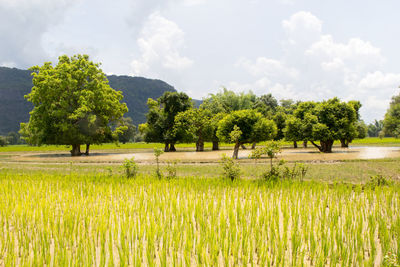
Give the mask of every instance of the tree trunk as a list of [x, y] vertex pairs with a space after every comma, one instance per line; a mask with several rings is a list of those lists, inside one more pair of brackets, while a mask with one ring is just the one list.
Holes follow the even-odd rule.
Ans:
[[202, 139], [198, 139], [196, 143], [196, 151], [199, 152], [204, 151], [204, 141]]
[[232, 158], [234, 159], [238, 159], [238, 155], [239, 149], [241, 145], [240, 143], [236, 143], [234, 147], [234, 150]]
[[256, 143], [255, 141], [252, 145], [251, 149], [255, 149], [256, 147]]
[[308, 146], [308, 141], [303, 141], [303, 148], [307, 148]]
[[340, 139], [342, 149], [343, 148], [348, 148], [349, 146], [349, 142], [350, 144], [349, 140], [345, 139]]
[[247, 149], [245, 145], [244, 147], [244, 144], [242, 144], [240, 145], [242, 149]]
[[169, 152], [169, 143], [165, 143], [164, 152]]
[[71, 156], [80, 156], [83, 154], [80, 151], [80, 144], [73, 144], [72, 146], [72, 150], [69, 152], [71, 152]]
[[90, 144], [86, 144], [86, 148], [85, 155], [88, 156], [89, 154]]
[[176, 152], [176, 147], [175, 149], [174, 143], [171, 143], [170, 145], [169, 152]]
[[320, 141], [320, 146], [315, 143], [316, 142], [311, 141], [312, 144], [319, 149], [320, 152], [327, 153], [332, 153], [332, 147], [334, 142], [333, 140], [330, 140], [326, 141]]
[[297, 141], [293, 141], [293, 144], [294, 148], [298, 148]]
[[217, 141], [213, 141], [212, 144], [212, 150], [214, 151], [219, 150], [219, 142]]

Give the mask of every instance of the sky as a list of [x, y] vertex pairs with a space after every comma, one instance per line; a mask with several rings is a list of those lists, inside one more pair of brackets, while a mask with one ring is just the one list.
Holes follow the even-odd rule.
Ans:
[[49, 61], [56, 63], [59, 55], [88, 54], [93, 61], [100, 63], [104, 72], [108, 74], [139, 76], [163, 80], [196, 99], [201, 99], [212, 93], [217, 93], [223, 86], [236, 92], [251, 91], [258, 95], [271, 93], [278, 99], [311, 100], [319, 101], [337, 96], [344, 101], [357, 100], [362, 102], [361, 117], [368, 123], [376, 119], [382, 119], [389, 105], [391, 97], [400, 93], [400, 15], [400, 1], [394, 0], [377, 1], [373, 0], [218, 0], [6, 0], [0, 0], [0, 66], [15, 67], [25, 69]]

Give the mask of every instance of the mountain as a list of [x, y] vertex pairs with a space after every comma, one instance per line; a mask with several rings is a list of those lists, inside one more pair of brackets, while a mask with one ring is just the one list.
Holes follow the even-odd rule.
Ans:
[[[22, 70], [14, 68], [0, 67], [0, 136], [12, 131], [18, 132], [20, 122], [25, 122], [29, 121], [29, 113], [34, 106], [23, 97], [30, 92], [32, 87], [32, 83], [31, 72], [27, 70]], [[145, 115], [148, 111], [147, 104], [147, 99], [151, 98], [155, 99], [159, 97], [166, 91], [176, 91], [174, 87], [160, 80], [156, 80], [139, 77], [121, 76], [112, 75], [108, 77], [110, 86], [115, 89], [123, 92], [124, 97], [123, 101], [127, 104], [129, 111], [125, 116], [131, 117], [135, 125], [146, 121]]]

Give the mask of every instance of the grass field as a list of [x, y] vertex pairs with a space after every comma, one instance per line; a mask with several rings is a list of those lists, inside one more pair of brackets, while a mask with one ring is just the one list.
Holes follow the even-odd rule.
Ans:
[[[178, 164], [176, 168], [178, 178], [158, 180], [154, 175], [156, 167], [153, 162], [139, 165], [137, 179], [126, 179], [121, 162], [106, 163], [102, 162], [20, 162], [11, 160], [9, 153], [26, 153], [23, 146], [19, 146], [22, 152], [15, 151], [0, 152], [0, 266], [222, 266], [238, 266], [242, 265], [267, 266], [398, 266], [400, 262], [400, 158], [389, 158], [377, 160], [351, 160], [328, 162], [307, 162], [308, 171], [303, 182], [286, 180], [276, 183], [268, 183], [260, 178], [262, 173], [269, 170], [268, 160], [250, 161], [240, 161], [241, 179], [232, 181], [223, 178], [222, 167], [216, 162], [197, 164]], [[370, 176], [381, 175], [391, 181], [389, 185], [373, 187], [368, 185]], [[127, 144], [124, 149], [140, 150], [153, 148], [155, 144]], [[161, 172], [167, 175], [167, 165], [163, 162]], [[370, 139], [368, 143], [359, 145], [370, 145], [379, 140]], [[113, 145], [106, 144], [101, 149], [113, 149]], [[294, 162], [288, 162], [287, 167], [293, 167]], [[392, 144], [390, 140], [379, 145]]]

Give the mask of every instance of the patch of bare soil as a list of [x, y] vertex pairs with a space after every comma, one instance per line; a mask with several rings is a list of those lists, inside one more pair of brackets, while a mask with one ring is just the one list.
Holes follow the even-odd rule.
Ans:
[[[320, 153], [315, 148], [284, 149], [278, 158], [288, 161], [332, 162], [343, 160], [366, 159], [370, 159], [393, 158], [400, 157], [400, 147], [355, 147], [346, 149], [340, 148], [335, 148], [333, 153]], [[125, 159], [129, 159], [134, 157], [137, 162], [146, 163], [154, 160], [154, 154], [150, 151], [143, 151], [127, 153], [120, 153], [106, 152], [94, 152], [90, 156], [70, 157], [70, 153], [33, 153], [16, 155], [11, 158], [15, 161], [42, 162], [44, 161], [48, 163], [63, 162], [112, 163], [121, 162]], [[219, 161], [223, 154], [231, 155], [233, 150], [222, 150], [218, 151], [207, 151], [201, 152], [185, 151], [165, 153], [160, 156], [160, 161], [176, 160], [182, 162], [207, 163]], [[239, 159], [247, 159], [252, 150], [248, 149], [239, 151]]]

